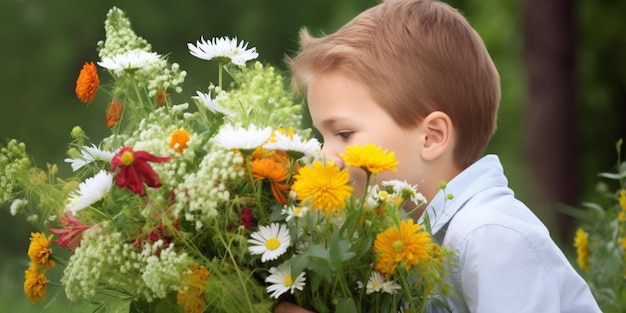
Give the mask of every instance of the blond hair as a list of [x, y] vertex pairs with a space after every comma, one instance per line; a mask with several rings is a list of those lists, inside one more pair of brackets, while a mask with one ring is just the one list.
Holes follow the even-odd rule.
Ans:
[[435, 111], [442, 111], [451, 118], [458, 138], [454, 153], [454, 159], [458, 166], [465, 168], [478, 159], [484, 150], [495, 130], [500, 96], [499, 76], [482, 40], [460, 12], [444, 3], [430, 0], [387, 0], [363, 12], [333, 34], [318, 38], [313, 38], [305, 28], [300, 33], [300, 51], [294, 58], [286, 58], [293, 75], [293, 86], [303, 92], [313, 78], [323, 73], [336, 70], [366, 85], [372, 96], [390, 115], [401, 128], [408, 129], [416, 126], [429, 114]]

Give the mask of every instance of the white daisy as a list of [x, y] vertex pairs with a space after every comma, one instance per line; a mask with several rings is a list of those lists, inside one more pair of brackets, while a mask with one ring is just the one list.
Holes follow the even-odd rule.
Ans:
[[98, 63], [101, 67], [118, 72], [121, 71], [130, 71], [139, 69], [151, 64], [158, 62], [160, 59], [160, 55], [156, 53], [135, 49], [124, 53], [116, 55], [110, 58], [106, 57], [102, 59], [102, 61]]
[[404, 198], [408, 198], [417, 205], [422, 204], [427, 202], [426, 198], [422, 194], [417, 192], [417, 186], [412, 185], [405, 181], [395, 180], [386, 181], [382, 182], [382, 185], [385, 186], [388, 191], [403, 196]]
[[217, 99], [212, 99], [211, 96], [210, 92], [206, 94], [199, 91], [197, 91], [197, 97], [205, 106], [207, 108], [212, 112], [217, 113], [221, 113], [227, 116], [231, 116], [234, 114], [223, 107], [218, 103]]
[[304, 206], [299, 206], [291, 205], [289, 206], [284, 208], [282, 211], [283, 214], [287, 214], [286, 222], [288, 222], [295, 217], [299, 218], [304, 216], [308, 211], [308, 207]]
[[231, 63], [242, 66], [248, 61], [258, 57], [258, 53], [256, 52], [256, 48], [247, 49], [247, 42], [241, 41], [237, 46], [237, 38], [230, 39], [227, 37], [218, 38], [214, 37], [211, 41], [205, 41], [202, 36], [195, 46], [188, 42], [188, 47], [192, 55], [201, 59], [208, 60], [215, 60], [220, 63]]
[[266, 289], [268, 293], [271, 293], [270, 297], [277, 299], [283, 294], [288, 291], [289, 291], [293, 294], [296, 289], [301, 290], [304, 288], [306, 279], [304, 271], [298, 275], [295, 279], [292, 278], [290, 265], [282, 264], [277, 267], [273, 267], [269, 270], [270, 274], [265, 281], [268, 283], [272, 283]]
[[285, 225], [277, 223], [273, 223], [268, 226], [260, 226], [258, 231], [251, 234], [252, 239], [247, 240], [252, 245], [248, 247], [249, 252], [254, 255], [262, 254], [261, 262], [265, 262], [269, 260], [274, 260], [284, 253], [290, 245], [290, 238], [288, 229]]
[[271, 136], [272, 129], [269, 127], [262, 129], [257, 128], [255, 125], [250, 125], [247, 129], [242, 127], [235, 127], [231, 125], [225, 125], [213, 139], [221, 146], [227, 149], [254, 150], [266, 142]]
[[294, 153], [300, 156], [295, 158], [298, 159], [303, 156], [310, 156], [314, 157], [318, 156], [321, 149], [321, 146], [318, 140], [314, 138], [304, 141], [302, 137], [297, 134], [293, 134], [293, 136], [288, 135], [283, 133], [279, 131], [274, 132], [274, 136], [275, 135], [272, 141], [267, 143], [263, 146], [265, 149], [272, 150], [283, 150], [290, 154]]
[[65, 211], [70, 211], [75, 215], [77, 211], [83, 209], [105, 197], [110, 192], [113, 182], [113, 175], [103, 169], [94, 176], [95, 177], [88, 178], [83, 182], [79, 184], [79, 190], [71, 193], [68, 205], [66, 206]]
[[371, 275], [366, 286], [366, 294], [370, 294], [376, 292], [382, 292], [392, 294], [396, 292], [397, 290], [401, 289], [400, 285], [392, 281], [388, 281], [383, 275], [378, 272], [374, 271]]
[[67, 158], [63, 161], [70, 163], [73, 171], [76, 171], [88, 164], [93, 162], [97, 160], [108, 162], [110, 162], [115, 155], [115, 152], [111, 152], [102, 150], [92, 144], [92, 146], [83, 146], [81, 149], [81, 156], [78, 158]]

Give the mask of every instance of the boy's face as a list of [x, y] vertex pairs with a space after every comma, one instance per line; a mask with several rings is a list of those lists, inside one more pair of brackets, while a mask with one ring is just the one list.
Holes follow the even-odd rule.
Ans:
[[[313, 124], [319, 131], [323, 137], [323, 145], [322, 152], [323, 156], [334, 160], [336, 165], [343, 167], [343, 162], [339, 155], [345, 152], [345, 147], [357, 145], [361, 146], [367, 143], [371, 143], [394, 152], [399, 164], [396, 172], [382, 172], [378, 174], [378, 182], [394, 179], [405, 180], [411, 184], [419, 186], [421, 177], [420, 138], [424, 138], [419, 126], [409, 130], [401, 129], [391, 117], [371, 96], [365, 85], [353, 80], [338, 72], [330, 72], [318, 76], [309, 84], [307, 98]], [[349, 168], [350, 177], [357, 194], [363, 194], [365, 187], [365, 171], [355, 168]]]

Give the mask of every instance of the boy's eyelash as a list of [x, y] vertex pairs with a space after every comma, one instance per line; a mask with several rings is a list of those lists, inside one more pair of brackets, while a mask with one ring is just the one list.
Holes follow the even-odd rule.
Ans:
[[347, 139], [354, 133], [351, 131], [340, 131], [335, 134], [343, 139]]

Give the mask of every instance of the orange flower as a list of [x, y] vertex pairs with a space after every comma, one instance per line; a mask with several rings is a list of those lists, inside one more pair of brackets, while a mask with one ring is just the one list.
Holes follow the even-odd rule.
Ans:
[[38, 267], [40, 266], [47, 269], [55, 265], [54, 261], [51, 258], [52, 250], [50, 247], [51, 240], [53, 236], [53, 234], [46, 238], [45, 234], [40, 232], [32, 232], [30, 237], [31, 242], [28, 251], [28, 255], [33, 265]]
[[204, 298], [205, 288], [207, 282], [210, 274], [208, 270], [203, 266], [197, 263], [192, 265], [188, 271], [184, 272], [181, 278], [182, 282], [177, 295], [177, 302], [183, 309], [184, 313], [200, 313], [204, 312], [205, 306], [205, 302]]
[[169, 147], [176, 151], [176, 152], [181, 153], [188, 147], [188, 142], [190, 139], [190, 135], [186, 130], [182, 129], [178, 129], [174, 131], [173, 131], [170, 137]]
[[118, 123], [122, 116], [123, 112], [123, 107], [121, 102], [115, 99], [113, 99], [106, 113], [107, 127], [111, 128], [113, 127]]
[[287, 200], [284, 194], [289, 190], [289, 186], [285, 184], [288, 176], [287, 165], [284, 158], [282, 158], [277, 152], [270, 157], [263, 158], [251, 161], [250, 165], [251, 165], [252, 174], [255, 180], [260, 180], [267, 179], [270, 183], [273, 196], [280, 204], [286, 204]]
[[161, 106], [166, 103], [167, 99], [170, 95], [170, 93], [166, 93], [159, 89], [157, 92], [156, 99], [156, 104], [157, 106]]
[[81, 70], [77, 79], [76, 84], [75, 92], [79, 100], [89, 105], [94, 99], [100, 82], [99, 79], [96, 66], [93, 62], [85, 63]]
[[29, 269], [25, 271], [24, 291], [31, 301], [33, 303], [40, 299], [44, 299], [46, 295], [46, 286], [49, 281], [45, 276], [44, 272], [40, 272], [37, 266], [33, 264]]

